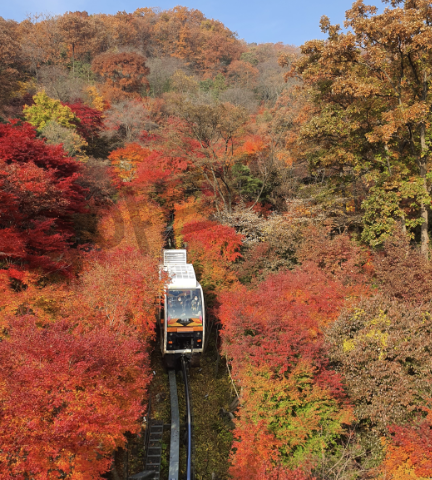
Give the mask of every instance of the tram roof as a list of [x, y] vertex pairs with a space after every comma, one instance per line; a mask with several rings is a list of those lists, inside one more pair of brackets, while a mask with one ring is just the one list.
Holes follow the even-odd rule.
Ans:
[[193, 265], [189, 264], [183, 265], [170, 265], [165, 267], [170, 277], [170, 282], [168, 285], [168, 289], [181, 288], [197, 288], [197, 283], [195, 273]]
[[187, 251], [184, 249], [164, 249], [163, 254], [164, 266], [179, 265], [186, 265], [187, 263]]
[[168, 273], [170, 277], [170, 282], [168, 285], [168, 289], [196, 288], [198, 285], [195, 274], [194, 268], [192, 264], [187, 264], [187, 254], [186, 250], [173, 250], [164, 250], [164, 268]]

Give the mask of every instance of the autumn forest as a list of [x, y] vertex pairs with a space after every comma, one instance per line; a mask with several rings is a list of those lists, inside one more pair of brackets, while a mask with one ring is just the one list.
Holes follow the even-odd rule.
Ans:
[[[345, 25], [335, 25], [325, 16], [320, 21], [326, 40], [311, 40], [302, 45], [247, 43], [217, 20], [207, 18], [200, 11], [179, 6], [170, 10], [143, 8], [114, 15], [71, 12], [58, 16], [34, 15], [21, 22], [0, 18], [0, 478], [24, 480], [124, 480], [122, 460], [129, 444], [142, 437], [150, 393], [157, 412], [156, 386], [167, 373], [157, 367], [156, 316], [167, 279], [158, 272], [163, 247], [186, 248], [205, 293], [209, 334], [204, 363], [207, 384], [193, 393], [196, 442], [195, 479], [200, 480], [417, 480], [432, 478], [432, 260], [430, 243], [432, 171], [432, 3], [425, 0], [384, 0], [380, 11], [357, 0], [347, 12]], [[234, 398], [236, 402], [228, 422], [220, 418]]]

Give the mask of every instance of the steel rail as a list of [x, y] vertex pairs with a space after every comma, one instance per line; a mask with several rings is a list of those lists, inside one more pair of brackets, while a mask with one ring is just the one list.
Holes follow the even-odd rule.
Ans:
[[179, 474], [179, 457], [180, 435], [180, 426], [179, 413], [177, 389], [175, 370], [169, 370], [170, 397], [171, 407], [171, 430], [170, 449], [169, 472], [168, 480], [178, 480]]
[[182, 369], [185, 388], [185, 394], [187, 415], [186, 419], [187, 429], [187, 461], [186, 476], [186, 480], [192, 480], [192, 428], [191, 409], [189, 391], [188, 381], [187, 374], [187, 365], [184, 355], [181, 358]]

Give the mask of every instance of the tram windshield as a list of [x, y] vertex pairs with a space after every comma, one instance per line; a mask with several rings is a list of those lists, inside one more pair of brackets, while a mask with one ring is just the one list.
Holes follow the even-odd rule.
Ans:
[[187, 290], [168, 290], [167, 295], [167, 314], [168, 326], [187, 327], [203, 325], [203, 311], [202, 298], [200, 289], [191, 289]]

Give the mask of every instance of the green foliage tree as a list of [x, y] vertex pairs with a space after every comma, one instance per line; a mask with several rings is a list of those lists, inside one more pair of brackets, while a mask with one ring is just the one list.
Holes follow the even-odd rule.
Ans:
[[255, 199], [263, 184], [261, 180], [253, 176], [249, 167], [240, 163], [235, 163], [232, 168], [233, 174], [236, 179], [238, 183], [238, 187], [239, 193], [248, 197]]
[[327, 16], [321, 19], [321, 29], [328, 34], [328, 39], [308, 41], [302, 48], [303, 55], [296, 63], [296, 69], [309, 87], [314, 107], [310, 119], [302, 128], [301, 137], [311, 166], [316, 170], [332, 171], [334, 182], [345, 188], [347, 183], [363, 182], [367, 188], [374, 186], [380, 190], [379, 198], [363, 203], [366, 213], [364, 239], [375, 245], [381, 243], [390, 233], [391, 219], [403, 221], [409, 230], [420, 225], [422, 253], [428, 255], [428, 206], [430, 202], [428, 176], [430, 168], [430, 147], [429, 142], [432, 99], [432, 80], [430, 66], [432, 62], [432, 26], [429, 20], [432, 13], [432, 5], [426, 0], [392, 1], [393, 9], [387, 9], [381, 14], [377, 14], [377, 8], [367, 6], [360, 0], [347, 13], [346, 26], [353, 30], [343, 33], [338, 25], [331, 25]]
[[258, 65], [259, 61], [256, 55], [253, 51], [248, 51], [241, 54], [240, 59], [241, 61], [249, 63], [254, 67]]
[[215, 97], [218, 98], [220, 93], [224, 91], [228, 88], [225, 77], [220, 73], [218, 73], [214, 79], [213, 82], [212, 86], [212, 90], [214, 94]]

